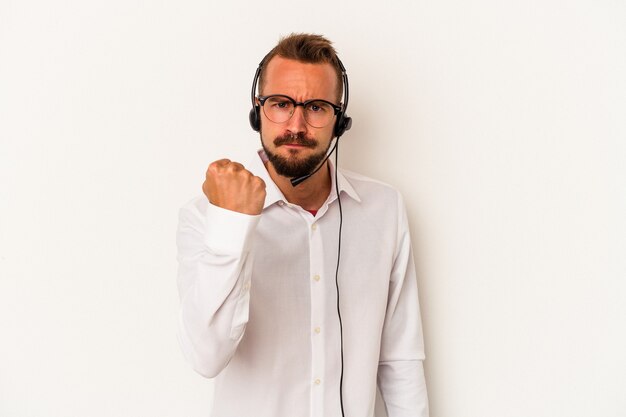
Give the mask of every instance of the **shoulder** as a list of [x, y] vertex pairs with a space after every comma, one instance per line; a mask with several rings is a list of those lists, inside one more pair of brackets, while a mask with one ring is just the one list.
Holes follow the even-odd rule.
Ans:
[[403, 199], [401, 194], [394, 186], [379, 180], [351, 171], [343, 169], [338, 170], [351, 186], [362, 201], [367, 202], [373, 200], [382, 201], [387, 204], [392, 203], [395, 205], [403, 205]]

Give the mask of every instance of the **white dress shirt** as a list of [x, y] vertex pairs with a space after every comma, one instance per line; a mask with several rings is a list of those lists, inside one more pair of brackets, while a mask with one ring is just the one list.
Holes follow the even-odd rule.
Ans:
[[[246, 168], [265, 181], [267, 194], [262, 215], [251, 216], [216, 207], [203, 195], [191, 201], [181, 209], [177, 236], [179, 269], [178, 282], [181, 303], [179, 337], [184, 355], [196, 371], [205, 377], [216, 378], [212, 417], [341, 417], [340, 390], [341, 351], [335, 280], [338, 244], [339, 210], [334, 181], [334, 166], [330, 166], [333, 183], [330, 195], [315, 216], [298, 206], [289, 203], [269, 176], [259, 153]], [[344, 371], [343, 400], [346, 417], [373, 417], [377, 383], [390, 417], [428, 417], [428, 404], [423, 369], [424, 351], [415, 272], [406, 213], [400, 194], [388, 185], [341, 169], [338, 176], [343, 215], [339, 277], [339, 293], [343, 332]]]

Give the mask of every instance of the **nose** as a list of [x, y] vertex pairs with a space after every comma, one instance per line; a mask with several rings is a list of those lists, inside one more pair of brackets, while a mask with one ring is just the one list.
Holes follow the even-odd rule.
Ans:
[[293, 113], [291, 117], [287, 122], [287, 128], [290, 132], [295, 134], [300, 133], [307, 133], [307, 124], [304, 115], [304, 108], [301, 104], [294, 107]]

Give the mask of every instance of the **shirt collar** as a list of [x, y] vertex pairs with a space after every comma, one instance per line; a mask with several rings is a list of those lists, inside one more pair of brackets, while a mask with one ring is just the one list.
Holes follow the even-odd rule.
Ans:
[[[266, 197], [264, 205], [264, 209], [280, 201], [287, 202], [283, 194], [271, 178], [264, 164], [268, 159], [263, 149], [260, 149], [247, 166], [251, 173], [263, 179], [266, 185]], [[356, 201], [360, 203], [361, 199], [349, 180], [345, 177], [341, 170], [337, 171], [337, 179], [340, 193], [343, 192]], [[335, 175], [335, 168], [334, 163], [329, 159], [330, 171], [332, 184], [331, 191], [327, 202], [333, 202], [336, 198]]]

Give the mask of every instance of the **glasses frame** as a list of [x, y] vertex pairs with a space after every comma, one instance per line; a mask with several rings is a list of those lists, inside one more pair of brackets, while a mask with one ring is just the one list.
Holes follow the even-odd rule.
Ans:
[[[333, 116], [335, 116], [342, 111], [342, 107], [326, 100], [322, 99], [313, 99], [307, 100], [303, 102], [299, 102], [292, 98], [286, 95], [280, 94], [271, 94], [273, 95], [261, 96], [256, 96], [259, 102], [261, 107], [263, 108], [263, 112], [268, 119], [273, 123], [280, 124], [288, 122], [293, 116], [296, 107], [301, 106], [305, 109], [307, 105], [313, 102], [322, 102], [328, 104], [333, 108], [334, 112]], [[293, 103], [294, 109], [289, 118], [282, 122], [275, 122], [269, 118], [265, 112], [264, 103], [269, 99], [275, 97], [279, 97], [284, 98], [288, 100]], [[328, 126], [330, 122], [323, 126], [314, 126], [307, 120], [305, 111], [304, 115], [304, 119], [306, 123], [313, 127], [318, 128], [322, 128]]]

